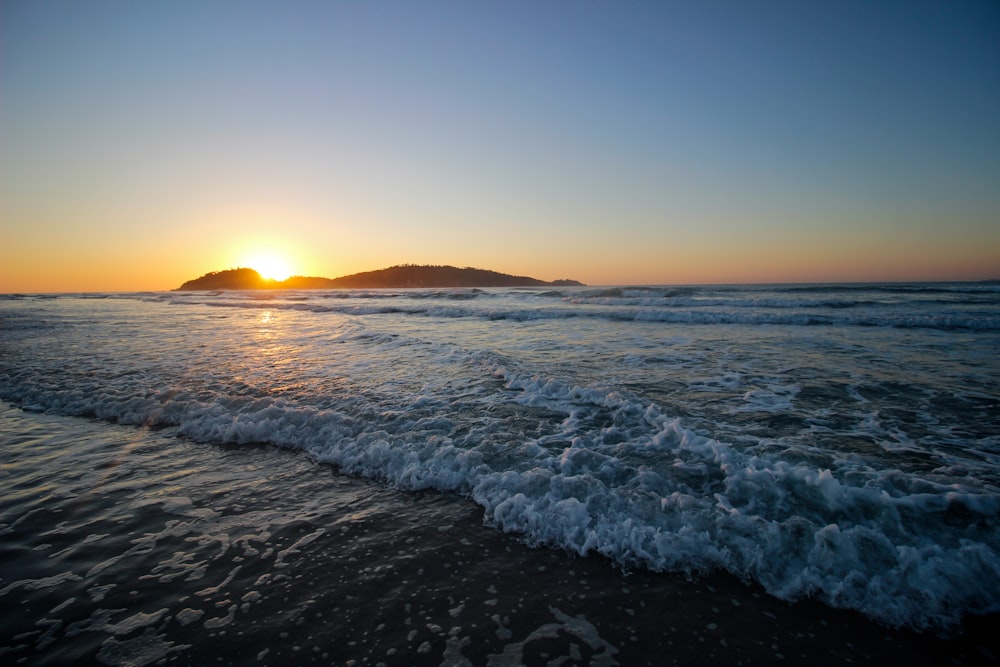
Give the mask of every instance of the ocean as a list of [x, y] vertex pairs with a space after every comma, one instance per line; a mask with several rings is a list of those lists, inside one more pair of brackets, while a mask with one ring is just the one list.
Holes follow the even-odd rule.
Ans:
[[0, 296], [0, 606], [0, 660], [12, 664], [622, 665], [786, 662], [811, 665], [903, 660], [912, 664], [994, 664], [1000, 657], [1000, 288], [996, 283], [118, 293]]

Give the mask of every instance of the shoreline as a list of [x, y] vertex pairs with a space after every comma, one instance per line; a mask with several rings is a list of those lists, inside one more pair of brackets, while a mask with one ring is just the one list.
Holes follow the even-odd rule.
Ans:
[[770, 663], [822, 665], [899, 661], [909, 664], [995, 664], [1000, 651], [994, 629], [1000, 614], [970, 618], [953, 638], [879, 626], [857, 612], [838, 610], [811, 600], [788, 604], [721, 572], [693, 578], [638, 570], [625, 574], [605, 559], [528, 546], [518, 539], [483, 525], [481, 508], [466, 499], [442, 493], [399, 491], [373, 481], [346, 476], [299, 453], [267, 446], [213, 446], [173, 437], [168, 429], [157, 432], [82, 419], [26, 413], [6, 405], [0, 407], [0, 432], [10, 444], [2, 452], [9, 487], [3, 498], [0, 599], [13, 613], [0, 620], [0, 657], [29, 664], [97, 663], [114, 665], [167, 663], [409, 665], [619, 664]]

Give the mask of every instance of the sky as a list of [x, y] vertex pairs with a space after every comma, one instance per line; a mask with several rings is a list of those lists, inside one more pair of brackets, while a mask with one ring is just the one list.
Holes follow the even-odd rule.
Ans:
[[293, 274], [333, 277], [405, 263], [471, 266], [550, 280], [569, 277], [593, 285], [1000, 279], [1000, 5], [993, 0], [876, 2], [613, 2], [609, 1], [347, 2], [180, 0], [142, 2], [6, 0], [0, 4], [0, 292], [167, 290], [210, 271], [283, 262]]

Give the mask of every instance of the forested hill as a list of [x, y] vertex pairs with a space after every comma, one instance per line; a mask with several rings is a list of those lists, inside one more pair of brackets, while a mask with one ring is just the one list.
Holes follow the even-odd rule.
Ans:
[[496, 287], [541, 286], [578, 286], [583, 284], [575, 280], [563, 279], [550, 282], [524, 276], [515, 276], [484, 269], [421, 265], [400, 265], [384, 269], [354, 274], [333, 279], [318, 277], [293, 276], [283, 281], [276, 281], [263, 278], [254, 269], [242, 268], [209, 273], [199, 278], [187, 281], [179, 287], [179, 291], [202, 290], [307, 289], [419, 288]]
[[186, 281], [175, 291], [214, 290], [239, 290], [272, 289], [278, 288], [279, 284], [277, 281], [265, 279], [255, 270], [247, 268], [239, 268], [207, 273], [199, 278]]
[[450, 266], [400, 265], [384, 269], [354, 274], [333, 279], [331, 287], [355, 288], [446, 287], [492, 287], [578, 285], [582, 284], [572, 280], [561, 280], [550, 282], [524, 276], [515, 276], [489, 270], [470, 268], [458, 268]]

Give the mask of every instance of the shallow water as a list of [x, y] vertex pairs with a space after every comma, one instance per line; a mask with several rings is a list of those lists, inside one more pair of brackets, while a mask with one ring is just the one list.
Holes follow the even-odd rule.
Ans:
[[74, 418], [33, 414], [5, 406], [0, 409], [4, 493], [0, 501], [0, 605], [0, 663], [33, 665], [266, 664], [506, 665], [539, 664], [649, 665], [702, 663], [835, 665], [895, 661], [911, 664], [990, 664], [1000, 652], [991, 617], [975, 619], [950, 639], [881, 627], [858, 615], [808, 601], [790, 605], [721, 573], [695, 578], [638, 571], [623, 573], [607, 560], [536, 548], [482, 525], [482, 508], [453, 494], [399, 491], [339, 472], [297, 453], [266, 446], [208, 446], [163, 432]]
[[317, 292], [8, 296], [0, 301], [0, 397], [27, 410], [85, 417], [160, 430], [161, 435], [211, 445], [271, 444], [299, 451], [315, 461], [402, 489], [451, 492], [474, 501], [489, 526], [574, 553], [604, 555], [623, 567], [697, 575], [725, 571], [784, 600], [816, 599], [835, 607], [857, 610], [884, 624], [949, 632], [969, 616], [995, 612], [1000, 601], [1000, 409], [1000, 290], [984, 285], [873, 286]]

